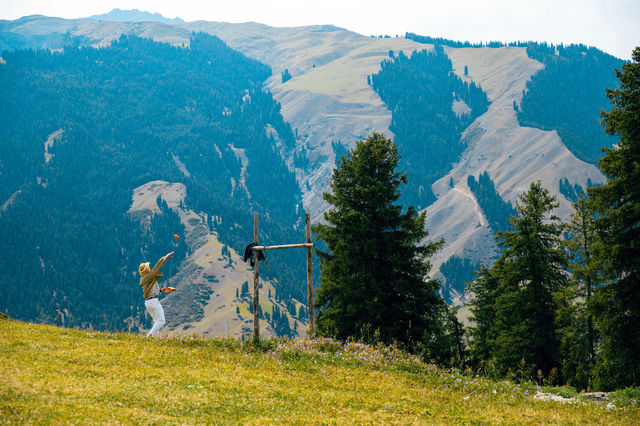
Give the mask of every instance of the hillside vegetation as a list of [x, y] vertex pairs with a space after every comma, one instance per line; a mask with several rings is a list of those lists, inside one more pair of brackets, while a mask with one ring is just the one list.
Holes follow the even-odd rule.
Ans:
[[521, 125], [535, 127], [545, 130], [556, 130], [569, 150], [581, 160], [595, 164], [602, 154], [602, 147], [610, 148], [619, 141], [617, 137], [609, 135], [602, 131], [599, 112], [610, 108], [605, 89], [619, 87], [614, 69], [620, 69], [624, 62], [595, 48], [588, 48], [583, 45], [555, 46], [542, 43], [529, 43], [527, 50], [528, 55], [544, 64], [545, 68], [534, 75], [527, 85], [527, 90], [522, 100], [517, 116]]
[[480, 43], [461, 42], [438, 37], [423, 36], [408, 32], [405, 37], [420, 43], [459, 48], [474, 48], [487, 47], [496, 48], [508, 46], [526, 47], [527, 55], [545, 65], [527, 83], [521, 103], [513, 102], [521, 126], [534, 127], [544, 130], [556, 130], [567, 148], [580, 160], [595, 164], [601, 156], [601, 147], [609, 148], [617, 142], [617, 138], [602, 132], [600, 121], [600, 111], [608, 109], [609, 105], [606, 96], [606, 88], [618, 87], [615, 69], [620, 69], [624, 61], [597, 49], [580, 44], [558, 45], [529, 41], [519, 41], [507, 43], [495, 41]]
[[519, 385], [466, 376], [425, 364], [395, 348], [375, 347], [354, 343], [344, 344], [327, 339], [263, 342], [259, 348], [229, 339], [184, 338], [149, 340], [135, 334], [84, 331], [29, 324], [11, 320], [0, 320], [0, 417], [7, 424], [80, 422], [111, 423], [288, 423], [488, 423], [634, 424], [638, 418], [638, 408], [628, 401], [615, 401], [614, 406], [578, 400], [574, 403], [545, 402], [531, 398], [537, 387], [531, 384]]
[[[175, 244], [176, 258], [165, 270], [166, 278], [174, 275], [189, 251], [181, 239], [174, 243], [173, 234], [184, 235], [184, 227], [177, 216], [166, 209], [146, 227], [128, 213], [134, 188], [155, 180], [185, 184], [188, 208], [219, 220], [208, 225], [239, 253], [253, 238], [253, 211], [261, 212], [261, 241], [292, 241], [292, 230], [299, 219], [301, 195], [293, 174], [283, 161], [279, 151], [293, 149], [295, 142], [289, 125], [283, 121], [278, 103], [262, 89], [264, 80], [272, 73], [269, 67], [228, 48], [220, 39], [204, 34], [193, 34], [188, 49], [126, 35], [102, 49], [69, 46], [56, 54], [45, 50], [22, 50], [3, 53], [6, 63], [0, 69], [0, 125], [4, 130], [0, 143], [0, 201], [5, 203], [0, 211], [0, 232], [6, 242], [0, 250], [0, 285], [5, 291], [0, 310], [22, 320], [52, 323], [58, 309], [65, 312], [66, 325], [107, 329], [123, 328], [128, 316], [144, 317], [136, 274], [140, 261], [154, 261]], [[306, 299], [306, 287], [296, 286], [305, 269], [285, 260], [273, 264], [270, 274], [280, 279], [279, 297]]]
[[[445, 174], [466, 148], [466, 141], [461, 139], [462, 132], [479, 116], [486, 111], [489, 103], [486, 94], [474, 83], [464, 82], [454, 74], [451, 61], [438, 45], [432, 52], [425, 50], [415, 52], [409, 57], [400, 51], [396, 57], [395, 52], [390, 52], [391, 59], [382, 62], [380, 71], [370, 77], [372, 86], [392, 113], [392, 120], [389, 128], [395, 135], [395, 141], [402, 159], [400, 166], [407, 171], [409, 180], [401, 200], [404, 205], [412, 205], [419, 210], [425, 208], [437, 199], [431, 190], [431, 185]], [[462, 111], [456, 112], [452, 106], [457, 103], [464, 105]]]

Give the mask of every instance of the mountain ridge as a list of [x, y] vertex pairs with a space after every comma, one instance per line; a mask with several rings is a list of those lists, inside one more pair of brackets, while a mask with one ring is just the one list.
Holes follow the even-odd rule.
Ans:
[[121, 22], [136, 22], [140, 21], [149, 22], [159, 22], [169, 24], [175, 24], [184, 23], [184, 21], [178, 17], [174, 18], [167, 18], [160, 14], [134, 9], [122, 10], [117, 7], [106, 13], [90, 16], [86, 19]]
[[[256, 23], [236, 24], [200, 21], [178, 24], [101, 22], [87, 19], [65, 20], [58, 18], [35, 17], [27, 20], [0, 23], [0, 46], [38, 46], [54, 50], [69, 42], [98, 47], [107, 46], [122, 34], [133, 34], [178, 46], [189, 46], [192, 32], [204, 32], [217, 36], [230, 47], [269, 66], [272, 74], [264, 80], [263, 89], [271, 93], [280, 106], [279, 112], [294, 132], [295, 146], [289, 150], [280, 150], [279, 154], [296, 177], [305, 209], [311, 213], [313, 222], [321, 221], [327, 206], [322, 197], [328, 186], [337, 156], [372, 131], [380, 131], [390, 138], [395, 136], [389, 129], [394, 112], [381, 99], [368, 82], [369, 77], [380, 70], [382, 61], [389, 61], [401, 52], [409, 58], [415, 51], [434, 50], [434, 45], [404, 38], [371, 38], [332, 26], [320, 26], [278, 28]], [[545, 68], [543, 63], [529, 56], [525, 46], [465, 47], [444, 46], [444, 51], [453, 64], [453, 71], [462, 81], [476, 83], [489, 96], [489, 109], [470, 124], [459, 136], [466, 148], [441, 178], [431, 185], [436, 201], [425, 208], [430, 241], [445, 237], [445, 246], [433, 259], [434, 272], [447, 288], [452, 288], [438, 269], [445, 260], [456, 257], [475, 262], [491, 263], [498, 250], [484, 213], [467, 184], [468, 177], [487, 173], [502, 200], [513, 203], [532, 180], [540, 179], [560, 203], [559, 215], [567, 219], [570, 212], [569, 200], [560, 192], [558, 182], [564, 178], [585, 188], [588, 182], [600, 182], [604, 179], [595, 166], [579, 160], [565, 146], [556, 130], [547, 131], [519, 125], [515, 110], [521, 103], [533, 75]], [[451, 110], [465, 110], [452, 93]], [[292, 76], [287, 81], [282, 77], [285, 70]], [[180, 157], [186, 170], [190, 169], [188, 162]], [[190, 205], [194, 211], [200, 212], [199, 207]], [[453, 294], [459, 300], [463, 294]]]

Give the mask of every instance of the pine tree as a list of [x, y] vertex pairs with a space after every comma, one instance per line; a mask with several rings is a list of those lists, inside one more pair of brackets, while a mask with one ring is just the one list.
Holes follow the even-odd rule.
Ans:
[[288, 69], [285, 69], [281, 74], [283, 84], [290, 80], [292, 77]]
[[472, 299], [470, 303], [471, 307], [473, 325], [470, 330], [471, 338], [470, 353], [472, 365], [480, 370], [484, 374], [488, 373], [485, 367], [485, 363], [491, 358], [494, 348], [496, 333], [495, 323], [496, 313], [496, 303], [497, 291], [500, 279], [503, 274], [504, 262], [504, 258], [500, 258], [489, 268], [483, 265], [477, 273], [477, 277], [469, 286], [469, 291], [472, 295]]
[[278, 330], [277, 334], [280, 336], [284, 336], [288, 337], [292, 334], [289, 322], [289, 320], [286, 314], [283, 314], [280, 318], [277, 325], [278, 329]]
[[611, 112], [601, 112], [606, 134], [621, 136], [618, 145], [610, 149], [603, 148], [604, 155], [599, 161], [599, 166], [607, 178], [607, 183], [600, 187], [588, 189], [589, 195], [594, 201], [597, 216], [595, 223], [598, 235], [602, 240], [604, 249], [598, 254], [611, 281], [597, 290], [595, 298], [597, 315], [596, 323], [603, 337], [598, 363], [598, 378], [600, 387], [609, 388], [640, 384], [640, 292], [640, 47], [636, 47], [632, 54], [632, 61], [622, 65], [622, 71], [615, 70], [621, 86], [617, 89], [607, 89], [607, 95], [612, 105]]
[[442, 343], [439, 347], [441, 352], [436, 357], [447, 361], [445, 365], [451, 367], [462, 368], [466, 363], [468, 356], [468, 352], [465, 343], [465, 330], [457, 316], [457, 308], [444, 305], [442, 312], [441, 310], [442, 320], [444, 325], [442, 337]]
[[598, 339], [598, 335], [594, 327], [594, 314], [592, 306], [592, 296], [595, 289], [603, 279], [600, 277], [597, 259], [592, 255], [598, 244], [595, 233], [593, 213], [585, 196], [582, 192], [579, 198], [573, 203], [574, 211], [571, 222], [567, 226], [567, 239], [565, 246], [570, 257], [570, 268], [572, 275], [568, 286], [560, 291], [557, 296], [558, 308], [557, 314], [560, 327], [562, 362], [562, 373], [564, 381], [579, 389], [589, 389], [593, 386], [592, 379], [596, 356], [596, 347]]
[[296, 307], [294, 302], [292, 301], [294, 300], [289, 299], [286, 303], [286, 305], [287, 309], [291, 316], [295, 316], [296, 314]]
[[332, 207], [324, 215], [325, 223], [313, 226], [318, 238], [327, 244], [328, 251], [319, 253], [321, 268], [320, 287], [317, 293], [318, 318], [317, 322], [318, 334], [343, 339], [357, 337], [368, 341], [379, 340], [386, 343], [402, 342], [415, 349], [426, 344], [427, 357], [436, 352], [436, 337], [443, 331], [439, 317], [444, 302], [438, 294], [439, 282], [427, 278], [430, 268], [429, 257], [441, 246], [442, 242], [432, 242], [420, 245], [428, 235], [425, 225], [425, 215], [417, 213], [412, 206], [403, 211], [401, 206], [395, 204], [400, 195], [399, 186], [407, 182], [406, 173], [395, 172], [400, 157], [392, 141], [377, 133], [358, 142], [354, 150], [340, 158], [338, 168], [334, 170], [331, 185], [332, 193], [324, 193], [324, 198]]
[[561, 245], [562, 224], [557, 216], [550, 214], [558, 205], [539, 181], [531, 184], [528, 192], [521, 195], [517, 205], [517, 215], [510, 220], [513, 230], [498, 233], [499, 244], [503, 249], [496, 293], [494, 329], [495, 341], [492, 352], [499, 370], [503, 373], [513, 372], [524, 363], [546, 375], [554, 368], [559, 367], [559, 341], [555, 319], [556, 305], [552, 294], [565, 287], [567, 279], [565, 271], [567, 261]]

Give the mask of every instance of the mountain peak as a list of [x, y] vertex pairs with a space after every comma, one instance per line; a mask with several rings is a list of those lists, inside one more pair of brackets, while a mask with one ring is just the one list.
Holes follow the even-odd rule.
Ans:
[[177, 24], [185, 22], [177, 17], [173, 19], [167, 18], [158, 13], [153, 13], [136, 9], [130, 10], [123, 10], [115, 8], [107, 13], [99, 15], [95, 15], [88, 17], [91, 19], [106, 21], [127, 22], [137, 21], [158, 22], [169, 24]]

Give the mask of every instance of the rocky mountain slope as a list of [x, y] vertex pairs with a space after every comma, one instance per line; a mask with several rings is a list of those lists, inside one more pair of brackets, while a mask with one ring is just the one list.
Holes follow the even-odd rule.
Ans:
[[[497, 253], [497, 248], [485, 218], [467, 184], [467, 175], [477, 176], [487, 171], [503, 199], [515, 205], [518, 195], [526, 190], [530, 182], [540, 179], [545, 187], [556, 196], [560, 206], [556, 214], [566, 219], [570, 218], [571, 210], [570, 202], [559, 191], [558, 181], [564, 177], [586, 188], [588, 180], [597, 183], [603, 182], [604, 178], [597, 168], [576, 158], [563, 144], [556, 131], [545, 131], [519, 125], [513, 105], [521, 102], [527, 80], [543, 65], [528, 57], [524, 48], [512, 47], [495, 48], [447, 48], [446, 52], [453, 62], [455, 71], [462, 78], [475, 81], [486, 91], [491, 102], [489, 110], [470, 125], [463, 136], [468, 142], [468, 147], [459, 162], [453, 166], [450, 172], [432, 186], [439, 199], [427, 209], [427, 224], [433, 238], [444, 237], [447, 245], [436, 255], [435, 266], [453, 256], [487, 262]], [[463, 75], [465, 66], [468, 70], [468, 76]], [[449, 187], [452, 180], [455, 187]]]
[[[207, 336], [232, 336], [247, 339], [253, 335], [253, 313], [248, 310], [252, 303], [253, 271], [237, 252], [220, 241], [219, 234], [209, 229], [208, 221], [218, 221], [216, 217], [209, 218], [203, 213], [198, 214], [185, 206], [186, 188], [184, 184], [161, 181], [152, 181], [133, 190], [132, 204], [128, 212], [144, 221], [149, 221], [152, 215], [161, 213], [156, 201], [160, 197], [179, 217], [184, 227], [184, 237], [192, 253], [180, 264], [179, 272], [162, 285], [175, 286], [179, 291], [166, 295], [162, 302], [165, 309], [169, 334], [197, 334]], [[291, 328], [302, 334], [306, 327], [306, 322], [288, 312], [286, 304], [275, 299], [276, 289], [273, 281], [261, 279], [261, 310], [266, 313], [272, 313], [275, 305], [287, 317]], [[277, 334], [272, 324], [262, 318], [260, 326], [261, 336], [273, 336]], [[251, 283], [251, 293], [242, 293], [242, 283]], [[298, 313], [301, 301], [294, 302]]]
[[[154, 261], [173, 248], [176, 252], [173, 260], [162, 271], [180, 291], [166, 300], [172, 320], [180, 318], [180, 330], [187, 326], [202, 332], [240, 336], [250, 294], [243, 286], [248, 269], [237, 254], [253, 239], [253, 213], [261, 216], [260, 242], [275, 244], [303, 238], [303, 231], [294, 232], [298, 221], [304, 220], [295, 174], [288, 170], [279, 153], [295, 149], [294, 135], [279, 114], [279, 105], [261, 88], [270, 68], [231, 49], [212, 36], [200, 34], [191, 38], [190, 48], [178, 48], [133, 36], [123, 37], [108, 47], [99, 49], [70, 47], [59, 53], [23, 50], [4, 53], [5, 62], [0, 69], [0, 120], [4, 135], [0, 140], [0, 232], [5, 240], [0, 250], [0, 286], [6, 295], [0, 302], [0, 310], [29, 321], [52, 322], [61, 310], [66, 326], [131, 329], [148, 328], [138, 286], [137, 265], [142, 261]], [[264, 290], [262, 316], [282, 335], [298, 330], [301, 322], [291, 318], [305, 313], [294, 300], [305, 300], [306, 288], [304, 256], [298, 264], [285, 256], [269, 256], [270, 264], [261, 269]], [[221, 304], [225, 314], [200, 329], [198, 325], [208, 307], [222, 314]]]
[[[331, 26], [275, 28], [255, 23], [234, 24], [198, 21], [171, 25], [157, 22], [106, 22], [89, 19], [71, 20], [33, 16], [13, 21], [0, 21], [0, 49], [30, 47], [57, 49], [70, 42], [103, 47], [124, 34], [133, 34], [177, 45], [188, 45], [192, 32], [204, 32], [218, 36], [229, 46], [271, 67], [272, 73], [264, 85], [281, 105], [281, 114], [295, 131], [295, 151], [280, 150], [280, 155], [296, 176], [306, 210], [311, 212], [313, 221], [320, 221], [326, 207], [321, 194], [327, 190], [338, 151], [354, 146], [356, 141], [375, 131], [394, 137], [389, 128], [393, 114], [370, 85], [368, 77], [380, 70], [380, 63], [399, 51], [410, 57], [413, 52], [434, 47], [403, 38], [372, 38]], [[444, 50], [452, 63], [455, 74], [464, 81], [476, 83], [485, 91], [490, 102], [488, 110], [471, 123], [461, 136], [466, 146], [464, 153], [445, 175], [431, 187], [437, 201], [426, 208], [429, 239], [445, 238], [445, 245], [433, 261], [436, 275], [442, 262], [453, 257], [488, 263], [497, 253], [493, 230], [489, 227], [486, 216], [467, 184], [467, 178], [487, 172], [502, 198], [513, 203], [530, 182], [539, 178], [560, 203], [559, 215], [566, 219], [570, 213], [570, 203], [559, 190], [558, 182], [564, 178], [583, 187], [604, 181], [596, 166], [580, 161], [566, 147], [556, 131], [546, 131], [519, 125], [514, 106], [519, 105], [526, 90], [526, 82], [545, 65], [528, 57], [526, 47], [448, 47]], [[214, 233], [198, 234], [196, 223], [203, 214], [174, 205], [194, 245], [194, 251], [174, 280], [203, 293], [202, 321], [184, 321], [184, 326], [212, 334], [237, 334], [242, 328], [244, 313], [236, 315], [227, 308], [224, 315], [214, 315], [223, 307], [235, 306], [234, 285], [246, 279], [248, 271], [233, 250], [226, 257], [221, 255], [221, 242]], [[451, 108], [463, 115], [467, 108], [453, 96]], [[211, 268], [216, 269], [215, 277], [226, 276], [223, 281], [215, 283], [207, 280]], [[168, 306], [180, 302], [177, 294], [167, 299]], [[460, 291], [449, 288], [455, 297], [463, 296]], [[0, 200], [5, 206], [9, 200]]]

